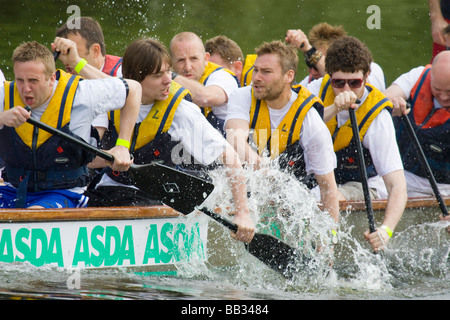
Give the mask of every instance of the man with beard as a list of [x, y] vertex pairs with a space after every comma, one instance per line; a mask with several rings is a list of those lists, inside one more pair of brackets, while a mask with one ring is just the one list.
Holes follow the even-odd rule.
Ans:
[[[298, 63], [298, 57], [295, 49], [284, 44], [280, 41], [273, 41], [269, 43], [263, 43], [256, 51], [257, 57], [254, 65], [253, 78], [253, 85], [238, 89], [232, 94], [228, 103], [228, 114], [225, 123], [228, 141], [233, 145], [240, 157], [241, 161], [251, 166], [256, 170], [264, 168], [266, 161], [265, 153], [269, 155], [271, 160], [282, 159], [283, 155], [287, 156], [287, 168], [298, 165], [297, 177], [313, 174], [316, 181], [319, 186], [324, 207], [337, 223], [339, 216], [339, 209], [337, 197], [337, 188], [334, 176], [334, 169], [336, 165], [336, 157], [334, 153], [331, 137], [321, 117], [323, 106], [320, 100], [302, 86], [293, 86]], [[248, 142], [250, 128], [254, 130], [253, 140], [257, 147], [257, 151], [253, 150]]]

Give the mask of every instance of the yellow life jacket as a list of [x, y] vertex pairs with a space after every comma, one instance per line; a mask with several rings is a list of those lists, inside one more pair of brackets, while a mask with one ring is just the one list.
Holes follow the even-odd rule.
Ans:
[[[56, 75], [58, 82], [56, 89], [49, 103], [40, 120], [45, 123], [55, 128], [59, 129], [70, 122], [71, 110], [77, 87], [81, 77], [72, 75], [61, 70], [57, 70]], [[5, 104], [4, 109], [5, 111], [16, 106], [26, 107], [24, 103], [21, 99], [15, 83], [13, 87], [11, 87], [11, 82], [5, 81]], [[23, 125], [15, 129], [17, 133], [26, 145], [32, 148], [32, 145], [34, 126], [28, 123], [24, 123]], [[53, 135], [43, 130], [39, 130], [36, 148], [40, 146]]]
[[253, 66], [257, 56], [256, 54], [248, 54], [245, 59], [245, 64], [244, 62], [243, 70], [241, 76], [241, 87], [243, 87], [251, 84], [252, 80]]
[[300, 133], [303, 121], [307, 113], [315, 103], [321, 103], [320, 99], [316, 97], [308, 90], [300, 85], [296, 85], [291, 88], [298, 96], [283, 119], [273, 133], [270, 122], [269, 109], [265, 100], [259, 100], [255, 98], [252, 90], [252, 102], [250, 112], [250, 128], [254, 129], [253, 138], [258, 148], [258, 153], [262, 155], [268, 144], [271, 158], [273, 159], [283, 152], [287, 147], [299, 140]]
[[[379, 90], [370, 84], [366, 84], [366, 89], [370, 92], [363, 104], [359, 106], [355, 113], [359, 129], [360, 137], [361, 141], [362, 141], [371, 123], [385, 107], [392, 108], [392, 102]], [[343, 125], [339, 128], [337, 128], [337, 118], [336, 116], [326, 123], [331, 135], [334, 137], [334, 151], [336, 152], [348, 146], [353, 136], [353, 133], [350, 119]], [[323, 78], [319, 94], [326, 108], [334, 103], [335, 97], [331, 84], [330, 76], [327, 75]]]
[[[140, 124], [138, 134], [136, 138], [134, 150], [140, 149], [142, 147], [153, 141], [158, 134], [168, 131], [171, 126], [175, 112], [179, 105], [186, 95], [190, 94], [189, 91], [176, 82], [172, 81], [168, 98], [164, 100], [155, 102], [147, 116]], [[116, 130], [120, 133], [120, 110], [109, 112], [109, 119], [113, 118], [110, 114], [114, 113], [113, 119]]]
[[[199, 81], [201, 84], [205, 85], [209, 77], [212, 73], [221, 69], [225, 70], [226, 71], [231, 74], [235, 79], [237, 77], [236, 76], [232, 71], [212, 62], [208, 62], [205, 68], [205, 70], [202, 76]], [[205, 117], [207, 117], [210, 112], [212, 111], [212, 107], [202, 107], [201, 110]]]

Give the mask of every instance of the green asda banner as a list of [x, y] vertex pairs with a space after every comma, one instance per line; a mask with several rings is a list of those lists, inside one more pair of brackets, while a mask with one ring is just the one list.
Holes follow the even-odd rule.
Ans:
[[22, 262], [27, 261], [36, 266], [51, 265], [74, 268], [79, 267], [94, 268], [92, 267], [138, 266], [171, 264], [181, 260], [198, 259], [206, 259], [207, 222], [201, 226], [199, 222], [189, 224], [178, 219], [141, 219], [143, 220], [113, 221], [80, 221], [41, 223], [5, 223], [0, 225], [0, 262]]

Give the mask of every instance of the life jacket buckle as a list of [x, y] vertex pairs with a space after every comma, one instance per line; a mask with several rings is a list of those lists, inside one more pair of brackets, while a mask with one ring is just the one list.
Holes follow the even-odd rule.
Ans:
[[112, 171], [112, 174], [117, 177], [120, 175], [120, 171]]

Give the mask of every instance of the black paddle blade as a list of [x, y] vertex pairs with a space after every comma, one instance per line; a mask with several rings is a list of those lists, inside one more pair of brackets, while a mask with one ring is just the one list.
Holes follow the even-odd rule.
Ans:
[[297, 266], [301, 266], [303, 268], [308, 264], [311, 259], [305, 256], [300, 250], [293, 248], [282, 241], [270, 235], [258, 233], [257, 232], [250, 243], [246, 245], [247, 250], [254, 256], [263, 262], [272, 269], [280, 273], [287, 278], [292, 278], [297, 270]]
[[130, 168], [129, 172], [134, 182], [135, 186], [155, 199], [159, 200], [181, 213], [186, 214], [190, 213], [207, 198], [215, 186], [207, 181], [161, 164], [155, 163], [140, 165], [133, 164]]
[[[256, 233], [250, 243], [246, 245], [247, 251], [265, 264], [285, 277], [291, 279], [299, 268], [304, 269], [311, 259], [303, 254], [301, 251], [292, 247], [280, 240], [270, 235], [258, 233]], [[204, 207], [198, 209], [202, 212], [229, 229], [235, 233], [238, 229], [237, 225], [213, 211], [212, 211]]]

